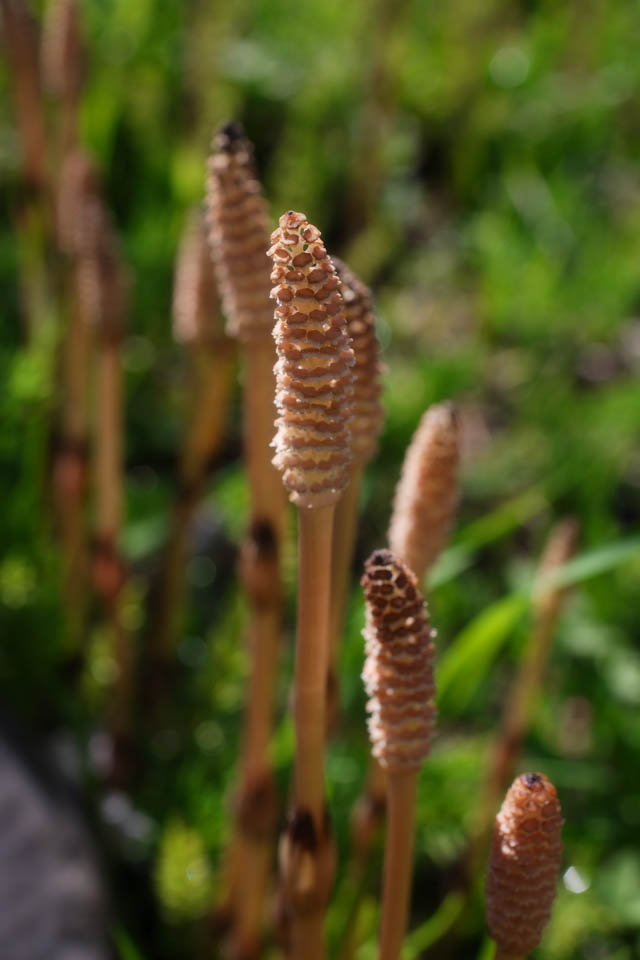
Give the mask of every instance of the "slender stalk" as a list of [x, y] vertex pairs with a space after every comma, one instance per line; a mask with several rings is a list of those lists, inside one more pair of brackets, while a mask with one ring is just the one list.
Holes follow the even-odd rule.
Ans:
[[162, 575], [162, 590], [156, 610], [153, 644], [159, 658], [165, 666], [172, 658], [179, 637], [184, 585], [184, 567], [187, 554], [188, 537], [194, 510], [200, 498], [208, 464], [219, 450], [224, 439], [229, 403], [233, 389], [234, 347], [232, 341], [219, 336], [214, 343], [206, 345], [193, 344], [190, 349], [193, 395], [191, 414], [179, 469], [178, 494], [173, 506], [169, 536], [165, 552]]
[[494, 960], [526, 960], [526, 955], [523, 954], [517, 955], [505, 952], [500, 946], [497, 946], [496, 951], [494, 956]]
[[47, 178], [46, 161], [47, 156], [45, 126], [39, 76], [38, 31], [35, 22], [28, 12], [26, 4], [15, 0], [0, 0], [0, 10], [4, 34], [6, 56], [11, 68], [16, 116], [22, 148], [23, 169], [26, 180], [39, 191], [45, 191]]
[[248, 706], [245, 721], [244, 756], [244, 776], [246, 780], [253, 780], [263, 775], [267, 767], [269, 742], [272, 728], [273, 700], [273, 691], [276, 680], [281, 627], [279, 605], [255, 610], [251, 626], [251, 646], [253, 652], [249, 687], [247, 692]]
[[417, 771], [389, 774], [387, 792], [388, 811], [387, 820], [387, 835], [385, 851], [385, 872], [379, 956], [380, 960], [399, 960], [408, 921], [410, 891], [412, 872]]
[[77, 269], [72, 268], [74, 284], [70, 300], [69, 325], [64, 342], [64, 387], [60, 447], [56, 454], [54, 480], [63, 551], [65, 608], [68, 616], [71, 650], [77, 651], [82, 642], [87, 602], [87, 537], [85, 503], [87, 483], [89, 366], [92, 343], [92, 329], [82, 311], [77, 291]]
[[198, 491], [203, 481], [208, 464], [220, 449], [224, 439], [230, 400], [233, 388], [233, 359], [235, 351], [233, 343], [226, 338], [220, 337], [206, 348], [195, 344], [191, 352], [191, 368], [195, 386], [191, 421], [189, 425], [180, 467], [180, 481], [183, 489]]
[[271, 526], [278, 542], [281, 538], [286, 499], [279, 474], [271, 463], [272, 455], [271, 444], [275, 411], [274, 401], [275, 383], [274, 373], [275, 353], [273, 341], [255, 337], [243, 344], [244, 364], [244, 421], [246, 461], [251, 499], [251, 510], [254, 520], [267, 521]]
[[338, 714], [338, 686], [337, 681], [341, 634], [345, 616], [350, 582], [350, 573], [353, 560], [363, 468], [359, 465], [352, 468], [350, 481], [335, 509], [334, 530], [331, 570], [331, 598], [329, 634], [330, 638], [330, 657], [328, 679], [327, 699], [328, 727], [333, 727]]
[[119, 344], [110, 338], [103, 341], [98, 362], [99, 426], [95, 452], [96, 464], [96, 527], [101, 539], [115, 543], [121, 529], [122, 513], [122, 382]]
[[126, 578], [125, 567], [118, 545], [123, 513], [122, 466], [123, 455], [122, 444], [123, 409], [122, 396], [122, 376], [119, 339], [105, 336], [102, 341], [98, 363], [98, 426], [95, 447], [96, 491], [95, 506], [95, 520], [97, 535], [97, 551], [93, 569], [96, 587], [102, 599], [111, 636], [111, 655], [116, 669], [109, 708], [109, 727], [113, 738], [114, 756], [112, 775], [117, 782], [124, 782], [129, 774], [129, 754], [133, 701], [133, 664], [132, 639], [122, 619], [123, 586]]
[[323, 822], [324, 804], [325, 683], [328, 664], [328, 639], [332, 525], [334, 510], [333, 505], [317, 509], [299, 509], [299, 581], [296, 660], [294, 680], [294, 712], [296, 735], [295, 784], [294, 788], [295, 804], [310, 812], [319, 832]]
[[264, 902], [272, 859], [273, 837], [277, 820], [277, 797], [271, 772], [268, 751], [273, 725], [274, 695], [280, 642], [281, 620], [278, 556], [272, 528], [268, 523], [255, 522], [243, 551], [242, 576], [251, 601], [251, 619], [249, 633], [251, 653], [251, 671], [247, 697], [240, 791], [237, 800], [237, 833], [232, 843], [237, 847], [240, 866], [232, 897], [234, 906], [233, 955], [240, 958], [255, 955], [260, 946]]

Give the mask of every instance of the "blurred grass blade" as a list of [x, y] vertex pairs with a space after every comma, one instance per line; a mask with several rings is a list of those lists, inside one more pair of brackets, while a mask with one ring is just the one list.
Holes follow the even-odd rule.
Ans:
[[583, 553], [538, 581], [535, 586], [536, 593], [553, 588], [561, 588], [571, 586], [608, 571], [632, 558], [640, 559], [640, 537], [635, 537], [614, 542], [587, 552]]
[[512, 634], [514, 629], [528, 608], [530, 598], [525, 594], [515, 593], [496, 601], [484, 610], [465, 627], [442, 656], [437, 674], [438, 707], [445, 712], [458, 711], [468, 704], [485, 677], [500, 649]]
[[457, 920], [463, 909], [465, 902], [465, 896], [459, 892], [452, 892], [445, 898], [435, 914], [408, 935], [402, 953], [402, 960], [417, 960], [421, 953], [445, 935]]
[[473, 562], [473, 550], [465, 544], [456, 544], [443, 552], [428, 576], [428, 585], [430, 590], [435, 589], [441, 585], [454, 579], [470, 567]]
[[485, 936], [477, 956], [477, 960], [494, 960], [496, 949], [495, 943], [487, 936]]
[[475, 549], [497, 540], [519, 527], [548, 507], [548, 502], [544, 495], [540, 486], [535, 486], [501, 504], [491, 512], [470, 523], [460, 531], [456, 539], [457, 544], [463, 544], [471, 549]]
[[126, 930], [122, 926], [118, 925], [113, 929], [113, 937], [115, 944], [118, 960], [145, 960], [144, 956], [135, 945]]
[[534, 487], [502, 504], [490, 513], [469, 524], [460, 531], [454, 544], [442, 554], [429, 576], [429, 589], [432, 590], [454, 579], [472, 565], [475, 551], [484, 546], [502, 538], [545, 509], [548, 504], [539, 487]]

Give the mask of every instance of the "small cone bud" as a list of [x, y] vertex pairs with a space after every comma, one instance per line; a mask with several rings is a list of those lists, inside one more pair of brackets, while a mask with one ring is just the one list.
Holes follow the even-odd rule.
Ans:
[[487, 928], [505, 956], [524, 957], [539, 944], [550, 917], [562, 855], [561, 834], [563, 819], [555, 787], [541, 774], [525, 773], [514, 781], [496, 818], [488, 868], [485, 895]]
[[49, 92], [60, 99], [76, 100], [82, 91], [85, 69], [85, 60], [79, 20], [77, 0], [51, 0], [47, 8], [43, 34], [42, 53], [43, 74], [46, 87]]
[[353, 462], [364, 465], [370, 461], [376, 453], [383, 422], [383, 409], [380, 402], [381, 382], [380, 348], [376, 331], [376, 323], [371, 292], [339, 259], [333, 257], [333, 262], [341, 282], [347, 328], [355, 358], [354, 376], [353, 418], [350, 426]]
[[457, 471], [459, 454], [459, 442], [457, 420], [453, 406], [449, 402], [431, 406], [423, 416], [405, 456], [401, 477], [396, 489], [389, 531], [389, 543], [391, 550], [405, 561], [421, 581], [426, 571], [432, 566], [445, 544], [453, 519], [458, 499]]
[[254, 169], [252, 145], [237, 124], [226, 124], [214, 138], [214, 151], [208, 163], [207, 194], [207, 219], [210, 243], [219, 287], [227, 320], [227, 333], [243, 340], [269, 337], [273, 326], [273, 315], [269, 302], [269, 263], [266, 253], [269, 233], [266, 203]]
[[369, 699], [367, 706], [369, 717], [368, 724], [373, 754], [384, 768], [392, 772], [407, 772], [418, 769], [429, 752], [436, 719], [434, 676], [434, 649], [426, 609], [414, 575], [408, 566], [387, 550], [378, 550], [366, 562], [362, 581], [366, 602], [366, 659], [363, 678]]
[[198, 209], [190, 215], [181, 240], [177, 256], [173, 296], [173, 330], [176, 341], [183, 344], [207, 345], [213, 342], [218, 334], [218, 305], [216, 285], [210, 257], [205, 224], [201, 213]]
[[303, 214], [291, 211], [280, 217], [280, 226], [273, 234], [269, 253], [274, 263], [271, 279], [275, 285], [270, 295], [277, 301], [274, 335], [278, 357], [276, 367], [276, 403], [278, 411], [274, 464], [281, 472], [292, 501], [302, 507], [320, 507], [334, 503], [349, 480], [351, 406], [353, 394], [353, 352], [349, 344], [338, 278], [316, 227], [310, 225]]

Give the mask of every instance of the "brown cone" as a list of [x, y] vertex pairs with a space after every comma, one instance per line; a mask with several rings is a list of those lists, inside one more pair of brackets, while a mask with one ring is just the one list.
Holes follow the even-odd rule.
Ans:
[[380, 550], [373, 553], [365, 564], [365, 573], [362, 579], [366, 602], [366, 659], [363, 678], [368, 696], [369, 730], [373, 754], [383, 767], [393, 772], [407, 772], [418, 769], [429, 752], [436, 719], [432, 633], [423, 599], [412, 571], [388, 550]]
[[391, 550], [403, 559], [415, 573], [419, 581], [436, 560], [446, 541], [453, 519], [458, 499], [457, 473], [459, 450], [457, 418], [452, 403], [442, 403], [430, 407], [423, 416], [405, 456], [401, 477], [396, 489], [389, 531], [389, 543]]
[[270, 295], [277, 300], [274, 335], [278, 357], [276, 368], [278, 413], [274, 465], [283, 472], [283, 479], [293, 502], [302, 507], [320, 507], [334, 503], [349, 480], [351, 406], [353, 394], [353, 352], [349, 344], [338, 279], [316, 227], [310, 225], [303, 214], [290, 211], [280, 218], [280, 226], [273, 234], [269, 254], [274, 262], [271, 278], [275, 285]]
[[486, 918], [489, 932], [506, 956], [525, 956], [539, 944], [550, 917], [562, 855], [561, 834], [563, 819], [555, 787], [541, 774], [525, 773], [514, 781], [496, 818], [487, 874], [485, 894]]
[[354, 463], [364, 465], [372, 459], [377, 450], [379, 436], [383, 425], [383, 409], [380, 402], [381, 378], [380, 347], [376, 331], [376, 322], [371, 291], [342, 261], [332, 257], [341, 284], [347, 328], [351, 340], [355, 358], [354, 377], [353, 418], [351, 423], [352, 451]]
[[228, 323], [227, 333], [243, 340], [270, 337], [273, 324], [273, 315], [269, 301], [270, 267], [266, 253], [269, 235], [266, 203], [254, 169], [252, 145], [237, 124], [227, 124], [216, 135], [213, 146], [214, 150], [208, 165], [207, 192], [207, 219], [210, 243], [219, 287]]

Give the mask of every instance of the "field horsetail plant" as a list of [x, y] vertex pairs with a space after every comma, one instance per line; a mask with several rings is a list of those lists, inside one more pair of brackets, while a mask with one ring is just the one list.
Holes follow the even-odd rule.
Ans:
[[313, 960], [324, 956], [323, 918], [332, 883], [334, 854], [325, 805], [324, 754], [326, 723], [326, 690], [329, 656], [329, 600], [331, 580], [332, 534], [335, 505], [348, 482], [351, 457], [349, 424], [352, 411], [354, 357], [349, 342], [339, 280], [318, 231], [301, 213], [290, 211], [281, 216], [269, 253], [274, 263], [272, 296], [277, 300], [274, 334], [278, 357], [276, 368], [278, 413], [274, 463], [282, 471], [284, 484], [298, 510], [298, 557], [297, 639], [294, 684], [294, 717], [296, 738], [293, 804], [280, 846], [280, 868], [285, 895], [291, 914], [293, 960]]
[[422, 763], [429, 753], [435, 724], [434, 647], [426, 609], [415, 576], [406, 564], [387, 550], [378, 550], [367, 561], [362, 581], [366, 602], [366, 658], [363, 677], [368, 698], [369, 730], [373, 755], [387, 774], [388, 819], [385, 852], [385, 870], [379, 960], [399, 960], [407, 923], [412, 872], [414, 817], [418, 773]]
[[227, 321], [227, 333], [238, 340], [243, 364], [244, 451], [249, 482], [250, 528], [241, 553], [240, 574], [250, 606], [249, 643], [251, 662], [240, 777], [235, 803], [237, 830], [228, 853], [228, 907], [231, 913], [233, 949], [238, 956], [251, 956], [259, 951], [267, 881], [271, 859], [271, 842], [277, 819], [277, 798], [268, 755], [273, 722], [275, 688], [281, 631], [280, 549], [286, 501], [278, 473], [271, 462], [275, 388], [274, 368], [273, 313], [270, 297], [270, 265], [267, 252], [269, 234], [266, 204], [254, 167], [252, 146], [236, 123], [224, 125], [214, 138], [207, 179], [207, 216], [210, 246]]
[[[632, 959], [636, 947], [640, 667], [632, 614], [640, 582], [638, 405], [640, 176], [629, 159], [640, 150], [640, 78], [622, 59], [633, 47], [631, 4], [520, 4], [515, 41], [508, 4], [299, 4], [70, 0], [0, 0], [0, 86], [12, 101], [0, 109], [0, 149], [1, 413], [0, 690], [0, 889], [0, 960], [36, 960], [18, 940], [33, 936], [37, 956], [133, 960], [514, 960]], [[47, 914], [52, 903], [74, 918], [73, 931]], [[525, 137], [526, 163], [512, 149]]]

